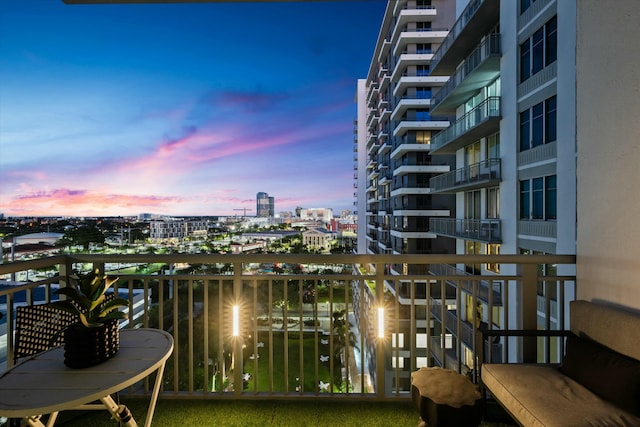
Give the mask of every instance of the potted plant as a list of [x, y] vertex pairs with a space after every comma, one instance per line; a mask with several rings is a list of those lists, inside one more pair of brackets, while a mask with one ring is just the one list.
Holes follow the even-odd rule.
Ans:
[[118, 310], [119, 307], [128, 306], [128, 300], [120, 298], [116, 298], [114, 294], [106, 293], [119, 278], [110, 278], [102, 274], [99, 268], [85, 275], [79, 274], [69, 275], [69, 286], [58, 289], [55, 293], [66, 296], [66, 300], [56, 301], [55, 306], [78, 317], [78, 321], [68, 326], [64, 331], [64, 364], [72, 368], [83, 368], [95, 365], [102, 362], [115, 355], [119, 349], [119, 335], [118, 320], [126, 318], [126, 314]]

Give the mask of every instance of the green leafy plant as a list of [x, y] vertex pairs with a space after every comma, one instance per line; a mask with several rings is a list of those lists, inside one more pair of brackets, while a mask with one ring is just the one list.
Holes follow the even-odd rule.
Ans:
[[119, 307], [128, 306], [128, 300], [121, 298], [115, 298], [105, 302], [106, 292], [117, 282], [118, 278], [110, 278], [102, 274], [99, 268], [85, 275], [79, 274], [69, 275], [70, 286], [60, 288], [54, 293], [60, 295], [65, 295], [67, 299], [56, 302], [55, 305], [62, 310], [75, 314], [79, 317], [79, 321], [75, 326], [89, 329], [99, 327], [108, 321], [124, 319], [126, 314], [118, 310]]

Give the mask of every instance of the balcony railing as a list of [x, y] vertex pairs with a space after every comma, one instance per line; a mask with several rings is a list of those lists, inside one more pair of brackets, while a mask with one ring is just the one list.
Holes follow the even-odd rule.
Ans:
[[[463, 65], [457, 69], [455, 73], [451, 76], [445, 85], [435, 92], [432, 101], [432, 111], [437, 111], [440, 115], [440, 104], [448, 97], [453, 94], [462, 83], [476, 71], [483, 71], [483, 77], [474, 82], [465, 84], [464, 89], [459, 91], [468, 94], [487, 84], [488, 80], [487, 75], [492, 72], [497, 76], [499, 73], [499, 60], [501, 53], [500, 34], [490, 34], [465, 60]], [[453, 109], [466, 100], [469, 96], [464, 96], [446, 104], [452, 104]]]
[[474, 164], [431, 178], [429, 185], [433, 192], [461, 191], [491, 185], [498, 183], [501, 179], [501, 159], [493, 158]]
[[473, 130], [486, 131], [480, 126], [494, 119], [497, 131], [500, 123], [497, 119], [501, 119], [501, 102], [499, 96], [493, 96], [486, 99], [463, 116], [456, 120], [452, 125], [435, 135], [431, 141], [432, 151], [436, 151], [441, 150], [446, 147], [447, 152], [455, 151], [455, 149], [461, 148], [462, 143], [453, 144], [454, 141], [461, 140], [468, 133], [471, 140], [480, 136], [470, 132]]
[[[218, 398], [223, 397], [250, 399], [273, 397], [292, 399], [369, 397], [384, 399], [410, 398], [410, 374], [418, 368], [441, 360], [447, 367], [464, 373], [475, 368], [466, 355], [475, 353], [476, 338], [480, 336], [474, 321], [461, 326], [461, 316], [433, 316], [434, 306], [465, 314], [464, 301], [480, 301], [480, 287], [474, 277], [453, 275], [438, 266], [483, 263], [500, 264], [502, 273], [489, 279], [501, 281], [503, 295], [486, 294], [486, 322], [493, 326], [544, 318], [565, 319], [565, 312], [541, 313], [534, 296], [510, 308], [509, 294], [535, 295], [539, 283], [554, 283], [562, 289], [557, 298], [569, 300], [575, 295], [575, 255], [554, 256], [376, 255], [223, 255], [219, 254], [131, 255], [74, 254], [0, 264], [0, 311], [3, 315], [0, 336], [0, 359], [4, 368], [12, 365], [15, 306], [51, 301], [54, 289], [65, 285], [72, 271], [103, 267], [110, 276], [118, 276], [117, 291], [130, 299], [123, 328], [154, 327], [168, 331], [174, 336], [175, 350], [168, 362], [163, 381], [162, 397]], [[539, 264], [553, 264], [574, 274], [543, 276]], [[231, 336], [233, 305], [240, 307], [239, 338]], [[149, 390], [143, 383], [127, 392], [134, 396], [148, 396]], [[398, 284], [402, 284], [403, 295], [389, 296]], [[449, 292], [431, 292], [443, 288], [454, 289], [454, 300]], [[552, 307], [563, 311], [564, 303]], [[443, 329], [432, 328], [435, 322]]]
[[487, 243], [501, 243], [501, 221], [498, 219], [463, 219], [441, 218], [430, 218], [430, 223], [429, 227], [431, 232], [438, 234], [447, 236], [472, 240]]
[[[498, 22], [500, 2], [497, 0], [471, 0], [464, 9], [444, 40], [434, 55], [431, 62], [432, 69], [437, 69], [439, 74], [452, 74], [458, 64], [473, 48], [473, 43], [477, 44], [477, 34], [483, 35]], [[468, 34], [468, 37], [460, 37], [464, 33]], [[457, 54], [463, 55], [459, 60]], [[454, 51], [455, 55], [449, 53]]]

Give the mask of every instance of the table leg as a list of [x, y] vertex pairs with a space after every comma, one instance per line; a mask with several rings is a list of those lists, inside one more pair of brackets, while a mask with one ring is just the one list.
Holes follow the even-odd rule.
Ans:
[[115, 419], [121, 422], [123, 426], [128, 427], [138, 427], [136, 422], [128, 408], [124, 405], [118, 405], [113, 399], [110, 395], [107, 396], [100, 399], [100, 400]]
[[162, 382], [162, 379], [165, 366], [165, 363], [162, 363], [160, 367], [158, 368], [155, 380], [152, 394], [148, 412], [146, 418], [145, 423], [145, 427], [151, 427], [151, 424], [153, 417], [157, 400]]
[[45, 427], [45, 423], [44, 425], [41, 420], [41, 415], [36, 415], [38, 416], [34, 416], [24, 417], [23, 420], [27, 423], [25, 424], [31, 427]]

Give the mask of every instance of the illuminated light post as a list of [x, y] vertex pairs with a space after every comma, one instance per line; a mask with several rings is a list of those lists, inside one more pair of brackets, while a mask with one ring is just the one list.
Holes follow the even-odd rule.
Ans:
[[232, 329], [232, 333], [233, 337], [238, 337], [240, 334], [239, 329], [240, 331], [239, 322], [239, 306], [235, 304], [232, 308], [232, 322], [233, 320]]
[[378, 332], [377, 334], [378, 338], [384, 338], [384, 328], [385, 330], [384, 323], [384, 307], [378, 307]]

